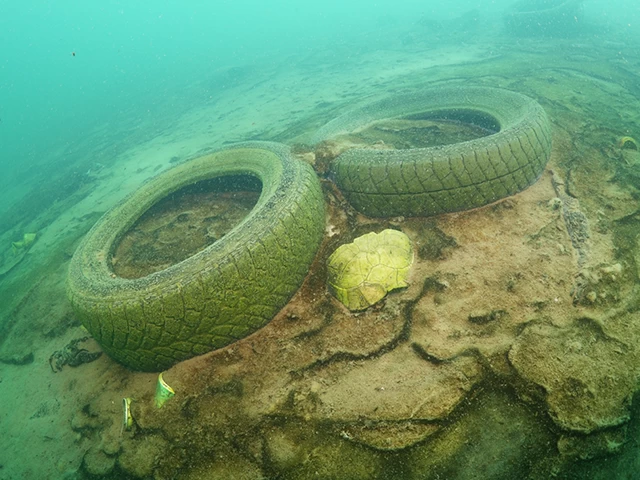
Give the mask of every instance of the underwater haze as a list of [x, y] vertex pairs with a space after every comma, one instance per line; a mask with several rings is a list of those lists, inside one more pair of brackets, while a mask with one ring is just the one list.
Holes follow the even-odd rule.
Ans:
[[2, 39], [1, 111], [4, 179], [30, 162], [41, 163], [47, 147], [62, 142], [71, 142], [92, 126], [106, 121], [116, 124], [122, 115], [138, 115], [143, 118], [173, 97], [183, 97], [192, 80], [225, 67], [248, 64], [261, 64], [311, 49], [326, 48], [334, 42], [346, 42], [362, 34], [374, 35], [377, 28], [389, 21], [407, 23], [421, 14], [439, 15], [443, 13], [418, 1], [405, 3], [400, 9], [391, 2], [323, 2], [319, 3], [239, 1], [203, 2], [101, 2], [97, 4], [37, 1], [24, 3], [3, 2], [0, 28]]
[[[481, 24], [494, 29], [491, 19], [510, 5], [509, 1], [451, 1], [445, 5], [427, 1], [330, 1], [301, 3], [292, 1], [155, 2], [79, 4], [71, 1], [51, 2], [37, 1], [24, 3], [2, 2], [0, 24], [2, 47], [2, 75], [0, 79], [0, 138], [3, 147], [2, 176], [5, 186], [16, 178], [16, 174], [31, 165], [47, 164], [47, 152], [56, 145], [71, 143], [93, 126], [108, 122], [116, 128], [120, 121], [133, 122], [151, 117], [159, 108], [184, 108], [184, 101], [193, 104], [200, 99], [188, 91], [193, 78], [202, 78], [221, 68], [240, 65], [259, 65], [314, 50], [331, 49], [334, 44], [354, 42], [354, 54], [365, 48], [396, 41], [399, 30], [413, 27], [419, 19], [438, 21], [454, 18], [470, 11], [481, 17]], [[640, 6], [629, 0], [625, 2], [585, 1], [585, 8], [593, 20], [639, 34]], [[595, 31], [594, 37], [605, 40]]]
[[268, 0], [0, 1], [0, 431], [0, 480], [61, 479], [399, 480], [640, 479], [640, 3], [636, 0], [349, 0]]
[[414, 1], [342, 2], [244, 1], [210, 2], [102, 2], [95, 4], [71, 2], [2, 2], [0, 21], [2, 48], [2, 74], [0, 88], [1, 139], [3, 147], [2, 176], [5, 184], [28, 165], [46, 163], [47, 150], [62, 143], [72, 142], [96, 125], [109, 122], [117, 129], [118, 122], [147, 119], [164, 106], [186, 101], [192, 104], [201, 100], [187, 90], [195, 78], [202, 78], [222, 68], [241, 65], [260, 65], [317, 49], [330, 49], [332, 44], [358, 41], [359, 46], [381, 41], [389, 26], [410, 25], [423, 16], [436, 19], [452, 17], [471, 9], [485, 8], [489, 12], [498, 11], [500, 3], [450, 2], [445, 8], [433, 2]]

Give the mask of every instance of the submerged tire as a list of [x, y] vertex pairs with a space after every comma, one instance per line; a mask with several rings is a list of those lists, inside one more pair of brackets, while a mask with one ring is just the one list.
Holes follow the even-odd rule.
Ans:
[[419, 93], [389, 97], [349, 112], [328, 123], [314, 136], [314, 143], [359, 129], [374, 121], [389, 118], [441, 113], [450, 114], [459, 119], [467, 116], [484, 124], [490, 124], [496, 133], [468, 141], [435, 147], [400, 150], [383, 150], [356, 148], [344, 152], [333, 161], [330, 172], [334, 180], [349, 202], [360, 212], [370, 217], [411, 216], [427, 216], [470, 209], [488, 204], [523, 190], [539, 178], [549, 158], [551, 150], [551, 135], [548, 117], [540, 105], [534, 100], [521, 94], [501, 89], [481, 87], [448, 87], [425, 90]]
[[[281, 309], [300, 286], [307, 273], [322, 239], [325, 225], [324, 201], [318, 179], [310, 166], [291, 157], [287, 147], [274, 143], [250, 142], [215, 152], [182, 164], [152, 179], [105, 214], [84, 238], [71, 260], [67, 285], [69, 298], [77, 315], [108, 355], [132, 369], [148, 371], [164, 370], [177, 362], [229, 344], [248, 335], [265, 325]], [[184, 187], [203, 180], [229, 175], [250, 175], [262, 181], [262, 190], [258, 202], [250, 213], [224, 237], [183, 261], [141, 278], [126, 279], [115, 276], [109, 260], [123, 235], [143, 213], [160, 200]]]

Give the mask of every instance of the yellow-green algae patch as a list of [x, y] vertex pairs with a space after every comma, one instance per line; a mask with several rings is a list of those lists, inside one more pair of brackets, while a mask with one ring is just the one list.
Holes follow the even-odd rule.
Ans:
[[373, 232], [369, 233], [357, 238], [351, 243], [340, 246], [328, 259], [328, 284], [330, 292], [351, 311], [363, 310], [381, 300], [389, 292], [395, 289], [407, 287], [407, 279], [413, 260], [413, 250], [410, 239], [403, 233], [397, 230], [387, 229], [378, 234]]

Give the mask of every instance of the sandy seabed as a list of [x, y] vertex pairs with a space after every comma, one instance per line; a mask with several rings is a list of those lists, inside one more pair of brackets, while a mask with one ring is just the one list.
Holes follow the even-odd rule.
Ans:
[[[77, 201], [52, 208], [2, 234], [0, 244], [9, 245], [24, 232], [38, 230], [38, 238], [22, 260], [0, 277], [0, 403], [0, 478], [308, 479], [422, 479], [605, 478], [639, 470], [638, 419], [633, 402], [640, 372], [640, 292], [638, 286], [640, 214], [640, 154], [618, 146], [618, 139], [640, 134], [640, 44], [565, 40], [550, 41], [494, 37], [485, 42], [433, 48], [422, 42], [341, 58], [339, 48], [332, 57], [291, 58], [269, 68], [239, 68], [221, 73], [230, 83], [209, 101], [167, 121], [167, 128], [129, 147], [104, 164], [90, 166]], [[131, 372], [103, 355], [92, 363], [57, 368], [54, 352], [87, 335], [75, 319], [65, 295], [66, 266], [80, 238], [104, 211], [146, 179], [178, 162], [227, 143], [252, 139], [273, 140], [296, 145], [299, 152], [313, 152], [304, 142], [322, 123], [366, 98], [442, 84], [496, 86], [520, 92], [538, 100], [550, 117], [553, 133], [552, 157], [540, 180], [524, 192], [484, 208], [432, 218], [370, 220], [354, 213], [326, 183], [327, 235], [305, 284], [273, 321], [255, 334], [223, 349], [177, 364], [163, 375], [177, 393], [160, 411], [153, 406], [156, 375]], [[356, 315], [345, 310], [326, 292], [324, 262], [335, 248], [361, 234], [389, 227], [403, 230], [414, 243], [416, 258], [407, 289], [390, 294], [383, 303]], [[587, 218], [589, 238], [582, 244], [573, 243], [563, 209], [568, 203]], [[107, 126], [81, 141], [88, 157], [110, 142]], [[132, 397], [133, 428], [122, 431], [122, 398]], [[77, 345], [94, 353], [100, 348], [91, 338]], [[204, 89], [204, 79], [192, 88]]]

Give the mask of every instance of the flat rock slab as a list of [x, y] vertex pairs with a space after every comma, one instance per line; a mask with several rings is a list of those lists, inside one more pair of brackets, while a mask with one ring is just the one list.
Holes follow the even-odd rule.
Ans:
[[427, 361], [420, 357], [410, 346], [405, 344], [386, 354], [363, 363], [355, 362], [351, 364], [336, 365], [316, 374], [315, 381], [324, 385], [317, 393], [318, 403], [314, 414], [320, 419], [350, 423], [359, 422], [364, 418], [372, 422], [417, 420], [430, 421], [443, 419], [454, 409], [470, 390], [482, 378], [482, 371], [478, 362], [474, 357], [462, 356], [451, 362], [436, 364]]
[[555, 196], [549, 175], [545, 174], [540, 180], [526, 191], [492, 207], [436, 219], [437, 226], [447, 235], [455, 239], [457, 246], [451, 249], [441, 258], [419, 262], [414, 268], [426, 279], [423, 295], [412, 311], [412, 327], [411, 340], [419, 345], [428, 354], [440, 360], [452, 359], [463, 352], [474, 350], [493, 363], [497, 370], [508, 372], [505, 356], [518, 332], [518, 326], [542, 314], [560, 318], [570, 318], [574, 313], [570, 292], [577, 268], [570, 241], [562, 222], [561, 213], [547, 203]]
[[547, 404], [549, 413], [556, 423], [564, 429], [587, 433], [628, 422], [631, 397], [636, 389], [640, 371], [639, 366], [638, 335], [623, 326], [638, 322], [638, 316], [626, 315], [621, 325], [612, 325], [614, 331], [621, 333], [626, 330], [625, 335], [617, 337], [607, 332], [599, 322], [585, 317], [577, 320], [567, 327], [560, 327], [544, 322], [533, 322], [525, 327], [510, 350], [508, 357], [510, 362], [525, 380], [544, 391], [542, 395]]

